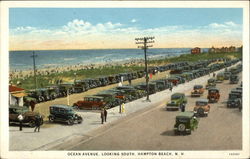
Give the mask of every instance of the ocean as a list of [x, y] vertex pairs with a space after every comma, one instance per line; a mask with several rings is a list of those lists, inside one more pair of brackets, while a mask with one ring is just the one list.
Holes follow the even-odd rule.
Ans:
[[[140, 49], [94, 49], [90, 50], [40, 50], [35, 51], [36, 56], [36, 66], [38, 69], [45, 68], [58, 67], [72, 65], [85, 65], [103, 63], [109, 63], [122, 61], [126, 60], [137, 59], [144, 59], [144, 51]], [[10, 71], [30, 70], [34, 69], [33, 68], [33, 60], [31, 56], [33, 51], [9, 51], [9, 59]], [[189, 53], [191, 48], [164, 48], [160, 49], [152, 48], [147, 51], [148, 59], [155, 58], [161, 58], [165, 57], [176, 56]]]

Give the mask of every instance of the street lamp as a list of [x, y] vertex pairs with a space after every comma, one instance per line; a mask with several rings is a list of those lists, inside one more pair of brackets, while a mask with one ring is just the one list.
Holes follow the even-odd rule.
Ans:
[[146, 78], [147, 96], [146, 101], [149, 101], [150, 103], [149, 94], [149, 84], [148, 86], [149, 78], [148, 73], [147, 58], [147, 50], [149, 47], [153, 47], [153, 45], [146, 45], [149, 43], [154, 43], [154, 37], [145, 37], [141, 38], [135, 38], [136, 42], [136, 44], [141, 44], [143, 45], [137, 47], [140, 48], [144, 50], [145, 62], [145, 66]]

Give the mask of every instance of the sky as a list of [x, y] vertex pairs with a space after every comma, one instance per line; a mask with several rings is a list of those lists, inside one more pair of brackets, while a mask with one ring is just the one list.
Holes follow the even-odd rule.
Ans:
[[95, 49], [118, 48], [137, 48], [134, 39], [138, 37], [151, 36], [155, 36], [154, 48], [168, 48], [197, 47], [207, 48], [212, 46], [219, 47], [232, 45], [237, 46], [242, 45], [242, 33], [243, 17], [241, 8], [10, 8], [9, 13], [10, 43], [10, 50], [46, 50], [69, 49]]

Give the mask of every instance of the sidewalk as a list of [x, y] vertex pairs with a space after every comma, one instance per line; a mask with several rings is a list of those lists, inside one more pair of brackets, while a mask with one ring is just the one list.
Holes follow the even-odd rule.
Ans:
[[[44, 150], [48, 150], [50, 148], [62, 143], [77, 139], [84, 140], [93, 137], [88, 134], [88, 132], [106, 125], [106, 123], [102, 125], [101, 122], [100, 113], [97, 111], [93, 112], [80, 111], [76, 112], [81, 115], [84, 119], [83, 123], [70, 126], [58, 123], [49, 124], [44, 124], [39, 133], [38, 132], [34, 133], [34, 128], [24, 127], [23, 131], [19, 131], [19, 127], [9, 127], [9, 134], [10, 138], [9, 143], [9, 147], [10, 151]], [[200, 84], [205, 85], [208, 79], [212, 77], [212, 73], [210, 76], [208, 75], [198, 78], [187, 83], [178, 85], [178, 86], [173, 88], [172, 92], [168, 90], [163, 91], [150, 95], [151, 102], [145, 101], [146, 97], [125, 104], [125, 113], [121, 114], [119, 112], [119, 106], [108, 110], [108, 114], [107, 123], [112, 123], [112, 122], [123, 118], [127, 115], [143, 109], [158, 105], [158, 106], [164, 104], [169, 100], [172, 93], [178, 92], [185, 92], [186, 95], [189, 95], [191, 90], [195, 84]], [[217, 71], [216, 74], [224, 70]]]

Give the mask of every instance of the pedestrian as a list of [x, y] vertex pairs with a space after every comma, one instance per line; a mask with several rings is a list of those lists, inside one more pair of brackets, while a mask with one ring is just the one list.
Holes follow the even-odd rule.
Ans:
[[172, 88], [172, 83], [170, 86], [170, 90], [172, 93], [173, 86]]
[[33, 112], [35, 108], [35, 104], [36, 104], [33, 100], [29, 102], [31, 103], [30, 104], [32, 112]]
[[22, 125], [23, 119], [24, 119], [22, 114], [20, 114], [18, 115], [19, 125], [19, 130], [22, 131]]
[[104, 119], [105, 123], [107, 119], [107, 113], [108, 113], [106, 109], [104, 107]]
[[215, 77], [215, 75], [217, 74], [213, 73], [213, 77]]
[[181, 112], [185, 112], [185, 104], [183, 102], [181, 105]]
[[42, 118], [39, 114], [39, 116], [36, 116], [35, 119], [35, 127], [34, 131], [35, 133], [37, 129], [39, 133], [40, 129], [40, 127]]
[[128, 81], [130, 86], [132, 83], [131, 78], [130, 77]]
[[101, 121], [103, 125], [104, 119], [104, 110], [102, 108], [101, 113]]

